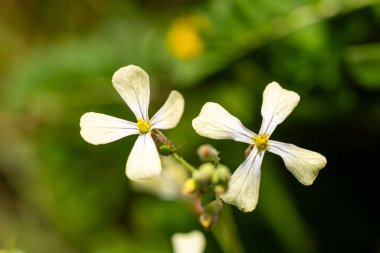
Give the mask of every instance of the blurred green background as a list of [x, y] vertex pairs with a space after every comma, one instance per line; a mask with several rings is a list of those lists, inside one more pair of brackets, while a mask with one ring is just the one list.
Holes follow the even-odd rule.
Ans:
[[[93, 111], [133, 120], [133, 115], [113, 88], [111, 82], [112, 75], [118, 68], [131, 64], [139, 65], [149, 73], [151, 81], [150, 116], [163, 104], [171, 89], [179, 90], [186, 99], [185, 113], [178, 127], [164, 133], [178, 145], [183, 144], [178, 152], [197, 167], [200, 163], [194, 150], [203, 143], [211, 143], [221, 151], [222, 162], [234, 170], [244, 159], [245, 144], [228, 141], [209, 140], [196, 135], [190, 124], [206, 101], [218, 102], [254, 131], [258, 131], [261, 122], [260, 109], [263, 89], [270, 81], [277, 81], [284, 87], [300, 94], [302, 100], [289, 118], [275, 130], [273, 139], [290, 143], [325, 154], [328, 162], [312, 186], [304, 187], [288, 172], [279, 157], [267, 153], [263, 164], [259, 204], [253, 213], [244, 213], [232, 208], [242, 242], [247, 252], [380, 252], [379, 191], [378, 177], [379, 163], [380, 103], [380, 3], [374, 0], [324, 0], [320, 1], [290, 0], [269, 1], [265, 0], [180, 0], [88, 1], [1, 0], [0, 8], [0, 249], [20, 249], [26, 253], [70, 253], [83, 252], [108, 253], [171, 252], [170, 239], [173, 233], [201, 229], [187, 200], [164, 201], [150, 194], [134, 191], [124, 173], [125, 163], [134, 141], [134, 136], [106, 145], [94, 146], [85, 142], [79, 135], [79, 119], [83, 113]], [[211, 232], [204, 231], [207, 238], [207, 252], [220, 252], [221, 248]]]

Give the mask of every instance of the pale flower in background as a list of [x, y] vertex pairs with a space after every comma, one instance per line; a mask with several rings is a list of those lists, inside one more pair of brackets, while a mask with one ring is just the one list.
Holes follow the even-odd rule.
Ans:
[[278, 124], [282, 123], [298, 104], [300, 98], [297, 93], [284, 89], [277, 82], [271, 82], [265, 89], [263, 95], [263, 101], [261, 112], [263, 119], [259, 134], [254, 133], [243, 126], [240, 120], [228, 113], [223, 107], [216, 103], [206, 103], [203, 107], [198, 117], [193, 120], [193, 127], [198, 134], [207, 137], [215, 139], [229, 139], [250, 144], [253, 148], [246, 159], [237, 169], [233, 174], [229, 182], [228, 191], [220, 196], [227, 203], [235, 205], [242, 211], [247, 212], [254, 210], [258, 202], [262, 160], [266, 151], [274, 153], [282, 157], [284, 161], [286, 168], [297, 178], [299, 182], [305, 185], [311, 185], [317, 176], [320, 169], [322, 169], [327, 163], [326, 158], [319, 153], [300, 148], [294, 145], [271, 140], [268, 139]]
[[173, 249], [174, 253], [200, 253], [204, 252], [206, 244], [206, 240], [204, 236], [200, 231], [194, 230], [194, 231], [187, 233], [177, 233], [172, 236], [172, 241]]
[[95, 145], [108, 143], [130, 135], [139, 135], [128, 158], [126, 166], [126, 174], [128, 178], [135, 180], [149, 178], [158, 175], [161, 170], [161, 166], [160, 157], [151, 134], [151, 130], [155, 129], [167, 129], [174, 128], [178, 123], [182, 115], [184, 108], [184, 100], [182, 95], [176, 91], [172, 91], [165, 103], [155, 115], [150, 119], [148, 115], [148, 110], [150, 95], [149, 77], [145, 71], [139, 67], [132, 65], [121, 68], [114, 73], [112, 80], [114, 87], [132, 111], [136, 117], [136, 122], [132, 122], [103, 114], [91, 112], [85, 114], [80, 118], [81, 136], [88, 142]]
[[162, 169], [161, 173], [157, 176], [153, 177], [149, 179], [132, 181], [132, 186], [134, 190], [148, 192], [153, 194], [164, 200], [173, 200], [179, 198], [181, 195], [182, 188], [189, 175], [186, 168], [182, 165], [177, 162], [173, 157], [169, 156], [162, 156], [161, 159], [162, 165]]

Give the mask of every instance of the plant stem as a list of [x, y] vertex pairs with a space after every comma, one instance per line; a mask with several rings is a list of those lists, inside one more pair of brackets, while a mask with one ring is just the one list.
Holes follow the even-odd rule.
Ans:
[[240, 238], [238, 232], [232, 213], [231, 209], [229, 205], [225, 205], [222, 210], [218, 221], [216, 225], [212, 231], [214, 236], [218, 242], [224, 253], [244, 253], [245, 251]]
[[192, 172], [196, 171], [196, 168], [194, 167], [185, 160], [180, 156], [176, 153], [172, 153], [172, 155], [176, 160], [187, 168], [190, 172], [190, 173], [194, 173]]

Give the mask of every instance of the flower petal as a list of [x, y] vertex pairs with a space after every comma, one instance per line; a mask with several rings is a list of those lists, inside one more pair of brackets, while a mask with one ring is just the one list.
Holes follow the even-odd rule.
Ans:
[[300, 99], [299, 95], [295, 92], [284, 89], [276, 82], [271, 82], [273, 83], [268, 84], [264, 91], [263, 96], [263, 102], [261, 110], [263, 121], [260, 129], [259, 134], [272, 134], [277, 125], [283, 122], [287, 116], [291, 113], [298, 103]]
[[187, 233], [177, 233], [172, 236], [172, 241], [173, 249], [174, 253], [203, 253], [206, 245], [206, 241], [204, 235], [199, 231], [194, 230], [194, 231]]
[[284, 161], [285, 165], [290, 172], [297, 178], [299, 182], [305, 185], [311, 185], [316, 178], [319, 171], [326, 165], [327, 161], [325, 157], [319, 153], [298, 147], [292, 144], [282, 143], [283, 142], [273, 141], [269, 140], [269, 151], [278, 155], [281, 156]]
[[177, 91], [172, 91], [169, 96], [165, 103], [160, 109], [152, 118], [151, 120], [152, 128], [163, 129], [167, 129], [174, 128], [178, 123], [183, 113], [184, 109], [184, 99], [182, 95]]
[[179, 163], [171, 156], [161, 156], [161, 160], [162, 168], [161, 172], [158, 176], [143, 180], [134, 180], [131, 185], [135, 191], [142, 191], [151, 193], [164, 200], [175, 200], [181, 196], [181, 191], [185, 182], [189, 177], [187, 169], [183, 165]]
[[139, 67], [132, 65], [128, 65], [130, 66], [123, 67], [116, 71], [113, 76], [112, 81], [114, 87], [123, 99], [133, 112], [137, 118], [148, 120], [148, 110], [150, 94], [149, 77], [145, 71]]
[[125, 120], [99, 113], [90, 112], [83, 115], [80, 120], [80, 125], [81, 129], [80, 133], [84, 140], [92, 144], [96, 145], [109, 143], [127, 136], [140, 133], [135, 123], [131, 122]]
[[132, 180], [146, 179], [159, 175], [161, 170], [161, 163], [159, 155], [157, 149], [153, 140], [149, 132], [146, 134], [140, 134], [137, 139], [128, 158], [126, 168], [126, 176]]
[[254, 210], [257, 204], [259, 195], [259, 191], [261, 176], [261, 169], [262, 160], [264, 156], [264, 152], [259, 151], [255, 147], [251, 152], [248, 157], [238, 168], [233, 174], [229, 182], [229, 187], [226, 193], [220, 196], [224, 202], [237, 206], [241, 211], [245, 212], [249, 212]]
[[253, 143], [253, 138], [256, 134], [244, 127], [240, 120], [235, 117], [228, 112], [223, 107], [216, 103], [208, 102], [203, 107], [198, 117], [192, 120], [192, 125], [195, 130], [199, 135], [214, 139], [231, 139], [237, 141], [246, 143], [251, 144]]

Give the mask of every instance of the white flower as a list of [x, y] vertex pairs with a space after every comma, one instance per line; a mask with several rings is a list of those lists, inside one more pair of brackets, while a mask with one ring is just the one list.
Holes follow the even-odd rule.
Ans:
[[204, 252], [206, 241], [203, 234], [199, 231], [194, 230], [194, 231], [187, 233], [177, 233], [172, 236], [172, 241], [173, 249], [174, 253], [200, 253]]
[[180, 197], [182, 188], [185, 182], [189, 176], [187, 171], [185, 167], [181, 164], [176, 161], [172, 156], [162, 156], [161, 159], [162, 165], [162, 169], [161, 173], [157, 176], [148, 179], [140, 180], [135, 180], [132, 182], [132, 186], [135, 190], [147, 192], [151, 193], [164, 200], [172, 200], [176, 199]]
[[148, 114], [148, 110], [150, 94], [149, 78], [146, 72], [137, 66], [130, 65], [121, 68], [114, 73], [112, 81], [114, 87], [132, 111], [136, 117], [136, 123], [106, 115], [92, 112], [86, 113], [80, 118], [81, 136], [88, 142], [95, 145], [108, 143], [130, 135], [139, 135], [128, 158], [126, 166], [126, 173], [127, 177], [133, 180], [148, 178], [158, 175], [161, 170], [161, 164], [159, 155], [151, 134], [152, 129], [167, 129], [174, 128], [178, 123], [182, 115], [184, 108], [184, 100], [181, 94], [176, 91], [172, 91], [165, 103], [155, 115], [150, 120]]
[[259, 134], [256, 134], [243, 126], [239, 119], [233, 116], [218, 104], [209, 102], [204, 105], [198, 117], [194, 119], [192, 123], [193, 127], [198, 134], [207, 137], [215, 139], [229, 139], [250, 144], [254, 147], [245, 161], [239, 166], [230, 179], [228, 191], [220, 197], [227, 203], [235, 205], [242, 211], [247, 212], [254, 210], [258, 202], [261, 173], [261, 165], [265, 152], [268, 151], [281, 156], [284, 161], [286, 168], [297, 178], [299, 182], [305, 185], [311, 185], [317, 176], [320, 169], [322, 169], [327, 163], [326, 158], [319, 153], [300, 148], [294, 145], [271, 140], [269, 138], [276, 126], [283, 122], [287, 116], [291, 113], [298, 103], [300, 98], [297, 93], [284, 89], [277, 82], [271, 82], [265, 89], [263, 95], [263, 101], [261, 112], [263, 119]]

